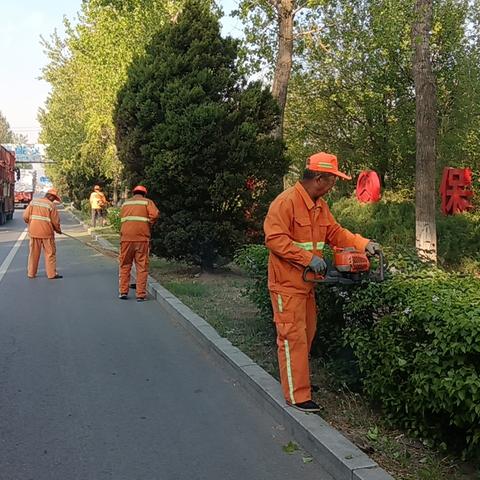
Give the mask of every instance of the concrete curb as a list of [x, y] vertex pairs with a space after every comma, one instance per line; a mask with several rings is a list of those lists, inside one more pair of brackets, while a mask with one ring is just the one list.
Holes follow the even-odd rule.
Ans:
[[[318, 415], [306, 414], [286, 405], [279, 382], [275, 379], [240, 350], [220, 335], [212, 326], [183, 303], [149, 275], [147, 289], [149, 293], [161, 306], [164, 310], [190, 332], [203, 347], [219, 356], [229, 368], [233, 376], [275, 420], [284, 425], [290, 435], [316, 459], [323, 468], [337, 480], [394, 480], [391, 476], [357, 447]], [[110, 249], [115, 248], [111, 243], [92, 231], [71, 212], [74, 216], [103, 247]]]

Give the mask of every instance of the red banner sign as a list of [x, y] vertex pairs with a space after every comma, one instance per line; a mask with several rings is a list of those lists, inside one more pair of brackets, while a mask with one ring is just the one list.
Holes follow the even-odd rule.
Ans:
[[379, 201], [381, 197], [381, 186], [380, 179], [378, 175], [375, 171], [363, 171], [359, 176], [357, 183], [356, 192], [356, 196], [357, 200], [361, 203], [374, 203]]
[[472, 186], [472, 171], [468, 168], [463, 169], [446, 167], [443, 172], [442, 180], [440, 190], [442, 200], [441, 207], [442, 212], [446, 215], [451, 215], [467, 211], [473, 208], [470, 200], [473, 195]]

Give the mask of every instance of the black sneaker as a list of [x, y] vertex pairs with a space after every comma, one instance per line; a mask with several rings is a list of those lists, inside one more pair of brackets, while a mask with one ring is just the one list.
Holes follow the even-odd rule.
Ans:
[[50, 278], [51, 279], [62, 279], [63, 277], [63, 276], [57, 273], [54, 277]]
[[311, 413], [322, 411], [318, 404], [311, 400], [309, 400], [304, 402], [292, 404], [293, 403], [286, 402], [292, 407], [304, 412]]
[[139, 297], [135, 300], [138, 302], [144, 302], [146, 300], [145, 297]]
[[124, 300], [126, 300], [128, 297], [129, 296], [125, 293], [121, 293], [118, 298]]

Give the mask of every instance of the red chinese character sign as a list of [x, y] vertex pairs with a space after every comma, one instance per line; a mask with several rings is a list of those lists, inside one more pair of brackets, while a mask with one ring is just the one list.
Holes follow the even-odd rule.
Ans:
[[381, 197], [381, 186], [380, 179], [378, 175], [375, 171], [364, 171], [360, 173], [357, 183], [356, 192], [356, 196], [357, 200], [361, 203], [374, 203], [379, 201]]
[[467, 211], [473, 208], [470, 200], [473, 195], [472, 186], [472, 171], [468, 168], [463, 169], [446, 167], [443, 172], [442, 180], [440, 190], [442, 200], [441, 207], [442, 212], [446, 215], [451, 215]]

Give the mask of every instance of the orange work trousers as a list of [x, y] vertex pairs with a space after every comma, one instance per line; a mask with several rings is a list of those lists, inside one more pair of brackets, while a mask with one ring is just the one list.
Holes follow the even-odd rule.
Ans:
[[309, 361], [309, 353], [316, 332], [317, 316], [315, 298], [313, 290], [305, 296], [281, 294], [270, 292], [274, 314], [274, 320], [277, 332], [277, 349], [281, 383], [285, 399], [290, 403], [300, 403], [311, 400], [311, 391]]
[[45, 268], [48, 278], [51, 279], [55, 277], [57, 273], [56, 268], [56, 246], [54, 237], [44, 238], [32, 238], [31, 236], [29, 246], [28, 269], [28, 277], [32, 278], [36, 276], [38, 269], [38, 265], [42, 249], [44, 251], [45, 261]]
[[146, 286], [148, 277], [149, 255], [149, 241], [122, 241], [121, 243], [119, 259], [119, 293], [121, 294], [128, 293], [129, 289], [131, 269], [133, 263], [135, 263], [136, 271], [136, 298], [145, 298], [147, 293], [146, 290]]

